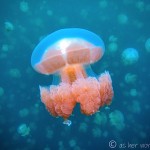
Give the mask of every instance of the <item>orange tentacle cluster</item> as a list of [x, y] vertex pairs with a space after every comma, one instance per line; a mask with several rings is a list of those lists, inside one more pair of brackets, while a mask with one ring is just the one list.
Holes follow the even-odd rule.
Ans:
[[54, 116], [59, 116], [65, 118], [63, 119], [67, 119], [72, 113], [74, 107], [76, 103], [74, 98], [73, 97], [71, 92], [71, 88], [69, 84], [65, 83], [62, 83], [58, 86], [53, 86], [49, 89], [45, 88], [44, 87], [40, 88], [42, 101], [46, 106], [46, 107], [50, 113]]
[[87, 115], [91, 115], [98, 111], [100, 107], [106, 104], [108, 105], [111, 101], [113, 96], [113, 92], [111, 80], [110, 76], [108, 72], [104, 72], [99, 78], [99, 80], [93, 77], [86, 78], [82, 78], [78, 79], [71, 84], [62, 82], [57, 86], [51, 86], [50, 89], [42, 87], [40, 89], [42, 102], [46, 105], [46, 107], [50, 113], [54, 116], [58, 116], [62, 117], [66, 119], [71, 115], [76, 103], [80, 103], [81, 111], [83, 114]]

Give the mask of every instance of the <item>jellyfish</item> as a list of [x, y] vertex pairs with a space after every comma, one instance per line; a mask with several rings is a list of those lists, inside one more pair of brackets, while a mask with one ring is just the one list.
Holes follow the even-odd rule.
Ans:
[[102, 133], [101, 129], [98, 127], [96, 127], [92, 129], [92, 131], [93, 137], [97, 138], [101, 137]]
[[54, 32], [46, 37], [37, 45], [32, 54], [31, 59], [31, 64], [34, 69], [38, 72], [45, 75], [49, 75], [53, 74], [55, 83], [48, 87], [40, 86], [40, 92], [41, 100], [50, 114], [55, 117], [62, 117], [64, 120], [64, 124], [71, 125], [71, 123], [68, 119], [71, 115], [76, 104], [79, 103], [80, 105], [81, 112], [86, 115], [90, 115], [94, 114], [98, 111], [100, 107], [110, 104], [113, 96], [112, 80], [108, 71], [106, 71], [97, 77], [92, 72], [90, 65], [100, 60], [104, 53], [105, 49], [104, 44], [101, 38], [92, 32], [84, 29], [76, 28], [70, 28], [66, 29], [62, 29]]
[[109, 114], [110, 124], [115, 127], [115, 128], [119, 130], [123, 130], [125, 126], [124, 121], [124, 116], [121, 111], [117, 110], [114, 111]]
[[123, 14], [119, 14], [118, 16], [118, 20], [119, 24], [122, 24], [123, 25], [128, 23], [128, 16], [127, 15], [122, 13]]
[[3, 24], [5, 25], [5, 30], [8, 32], [10, 32], [14, 30], [14, 26], [11, 22], [7, 21]]
[[131, 84], [135, 83], [137, 79], [137, 75], [136, 74], [128, 73], [124, 76], [126, 77], [124, 78], [126, 83]]
[[30, 111], [26, 108], [24, 108], [19, 111], [19, 116], [23, 118], [24, 117], [28, 116], [29, 112]]
[[99, 125], [104, 126], [105, 126], [107, 122], [107, 117], [105, 113], [101, 112], [100, 113], [96, 113], [94, 120], [94, 122], [95, 124], [101, 126]]
[[30, 134], [30, 129], [27, 125], [23, 123], [24, 124], [21, 124], [18, 128], [18, 133], [22, 136], [26, 136]]
[[4, 90], [1, 86], [0, 88], [0, 96], [1, 98], [4, 94]]
[[150, 38], [148, 38], [145, 43], [145, 47], [147, 52], [150, 52]]
[[70, 139], [69, 142], [69, 146], [73, 148], [73, 147], [77, 146], [75, 145], [77, 144], [75, 139]]
[[131, 65], [137, 62], [139, 58], [139, 54], [137, 50], [134, 48], [129, 48], [125, 49], [122, 53], [122, 60], [125, 66], [126, 65]]
[[86, 124], [88, 123], [82, 122], [81, 122], [79, 126], [79, 131], [85, 133], [87, 132], [88, 125]]
[[28, 3], [24, 1], [21, 1], [20, 4], [20, 10], [23, 12], [28, 12], [29, 8]]

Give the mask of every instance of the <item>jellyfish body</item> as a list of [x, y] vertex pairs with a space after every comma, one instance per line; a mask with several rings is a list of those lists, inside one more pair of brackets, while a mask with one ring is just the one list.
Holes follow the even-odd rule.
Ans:
[[123, 130], [124, 126], [125, 128], [124, 119], [124, 115], [122, 114], [123, 113], [118, 110], [116, 110], [114, 111], [109, 114], [110, 124], [115, 127], [115, 128], [119, 130]]
[[133, 48], [129, 48], [125, 49], [122, 53], [122, 59], [124, 64], [127, 65], [131, 65], [137, 62], [139, 58], [139, 55], [137, 50]]
[[4, 24], [5, 26], [5, 30], [8, 32], [10, 32], [14, 30], [14, 25], [10, 22], [6, 21]]
[[23, 123], [24, 124], [21, 124], [18, 128], [18, 133], [22, 136], [26, 136], [30, 134], [30, 129], [27, 125]]
[[95, 34], [87, 30], [76, 28], [72, 28], [66, 29], [59, 30], [49, 35], [38, 44], [33, 53], [31, 59], [31, 63], [33, 68], [40, 73], [49, 75], [50, 74], [60, 74], [61, 81], [58, 86], [51, 85], [49, 88], [45, 87], [40, 87], [41, 100], [45, 105], [48, 111], [54, 116], [60, 116], [66, 120], [72, 113], [76, 103], [79, 103], [81, 108], [81, 112], [86, 115], [91, 115], [98, 111], [101, 106], [105, 105], [109, 105], [112, 99], [113, 95], [113, 90], [112, 85], [111, 78], [108, 72], [103, 73], [99, 78], [92, 77], [88, 77], [87, 73], [84, 67], [101, 59], [105, 50], [104, 44], [101, 38]]

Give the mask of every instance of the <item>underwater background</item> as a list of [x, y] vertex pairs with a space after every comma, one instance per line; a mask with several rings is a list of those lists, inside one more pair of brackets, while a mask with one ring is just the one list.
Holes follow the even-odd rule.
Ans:
[[[8, 0], [1, 0], [0, 3], [0, 91], [0, 150], [77, 150], [81, 150], [133, 149], [150, 149], [150, 81], [150, 0], [69, 0], [18, 0], [14, 1]], [[48, 113], [40, 99], [39, 85], [52, 85], [52, 76], [43, 75], [35, 72], [31, 66], [31, 55], [36, 45], [47, 35], [57, 30], [64, 28], [70, 28], [72, 27], [83, 28], [92, 31], [101, 37], [104, 41], [106, 50], [102, 59], [91, 66], [94, 72], [98, 75], [108, 69], [112, 78], [114, 92], [114, 96], [110, 106], [101, 108], [99, 112], [91, 116], [86, 116], [81, 113], [78, 105], [70, 118], [73, 124], [69, 127], [63, 124], [63, 119], [53, 117]]]

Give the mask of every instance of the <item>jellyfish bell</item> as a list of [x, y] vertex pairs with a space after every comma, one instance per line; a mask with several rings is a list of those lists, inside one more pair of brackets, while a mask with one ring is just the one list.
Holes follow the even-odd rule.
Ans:
[[100, 37], [99, 37], [95, 34], [89, 31], [84, 29], [75, 28], [72, 28], [68, 29], [62, 29], [55, 32], [49, 35], [40, 42], [34, 50], [34, 51], [31, 58], [31, 63], [33, 68], [40, 73], [47, 74], [53, 74], [67, 65], [78, 64], [89, 64], [99, 60], [102, 56], [105, 50], [104, 44]]
[[101, 38], [95, 34], [87, 30], [76, 28], [72, 28], [66, 29], [59, 30], [49, 35], [39, 43], [33, 52], [31, 59], [31, 64], [34, 69], [38, 72], [47, 75], [52, 74], [56, 74], [60, 76], [61, 82], [56, 86], [50, 86], [50, 88], [40, 87], [41, 99], [44, 104], [49, 112], [55, 117], [60, 116], [66, 121], [63, 123], [68, 125], [68, 119], [72, 112], [76, 104], [80, 102], [81, 112], [86, 115], [91, 115], [98, 111], [100, 107], [106, 104], [110, 104], [111, 100], [113, 96], [113, 92], [111, 80], [110, 76], [108, 72], [103, 73], [98, 79], [94, 77], [88, 77], [87, 71], [85, 69], [85, 65], [89, 65], [96, 62], [100, 60], [104, 53], [105, 49], [104, 44]]

